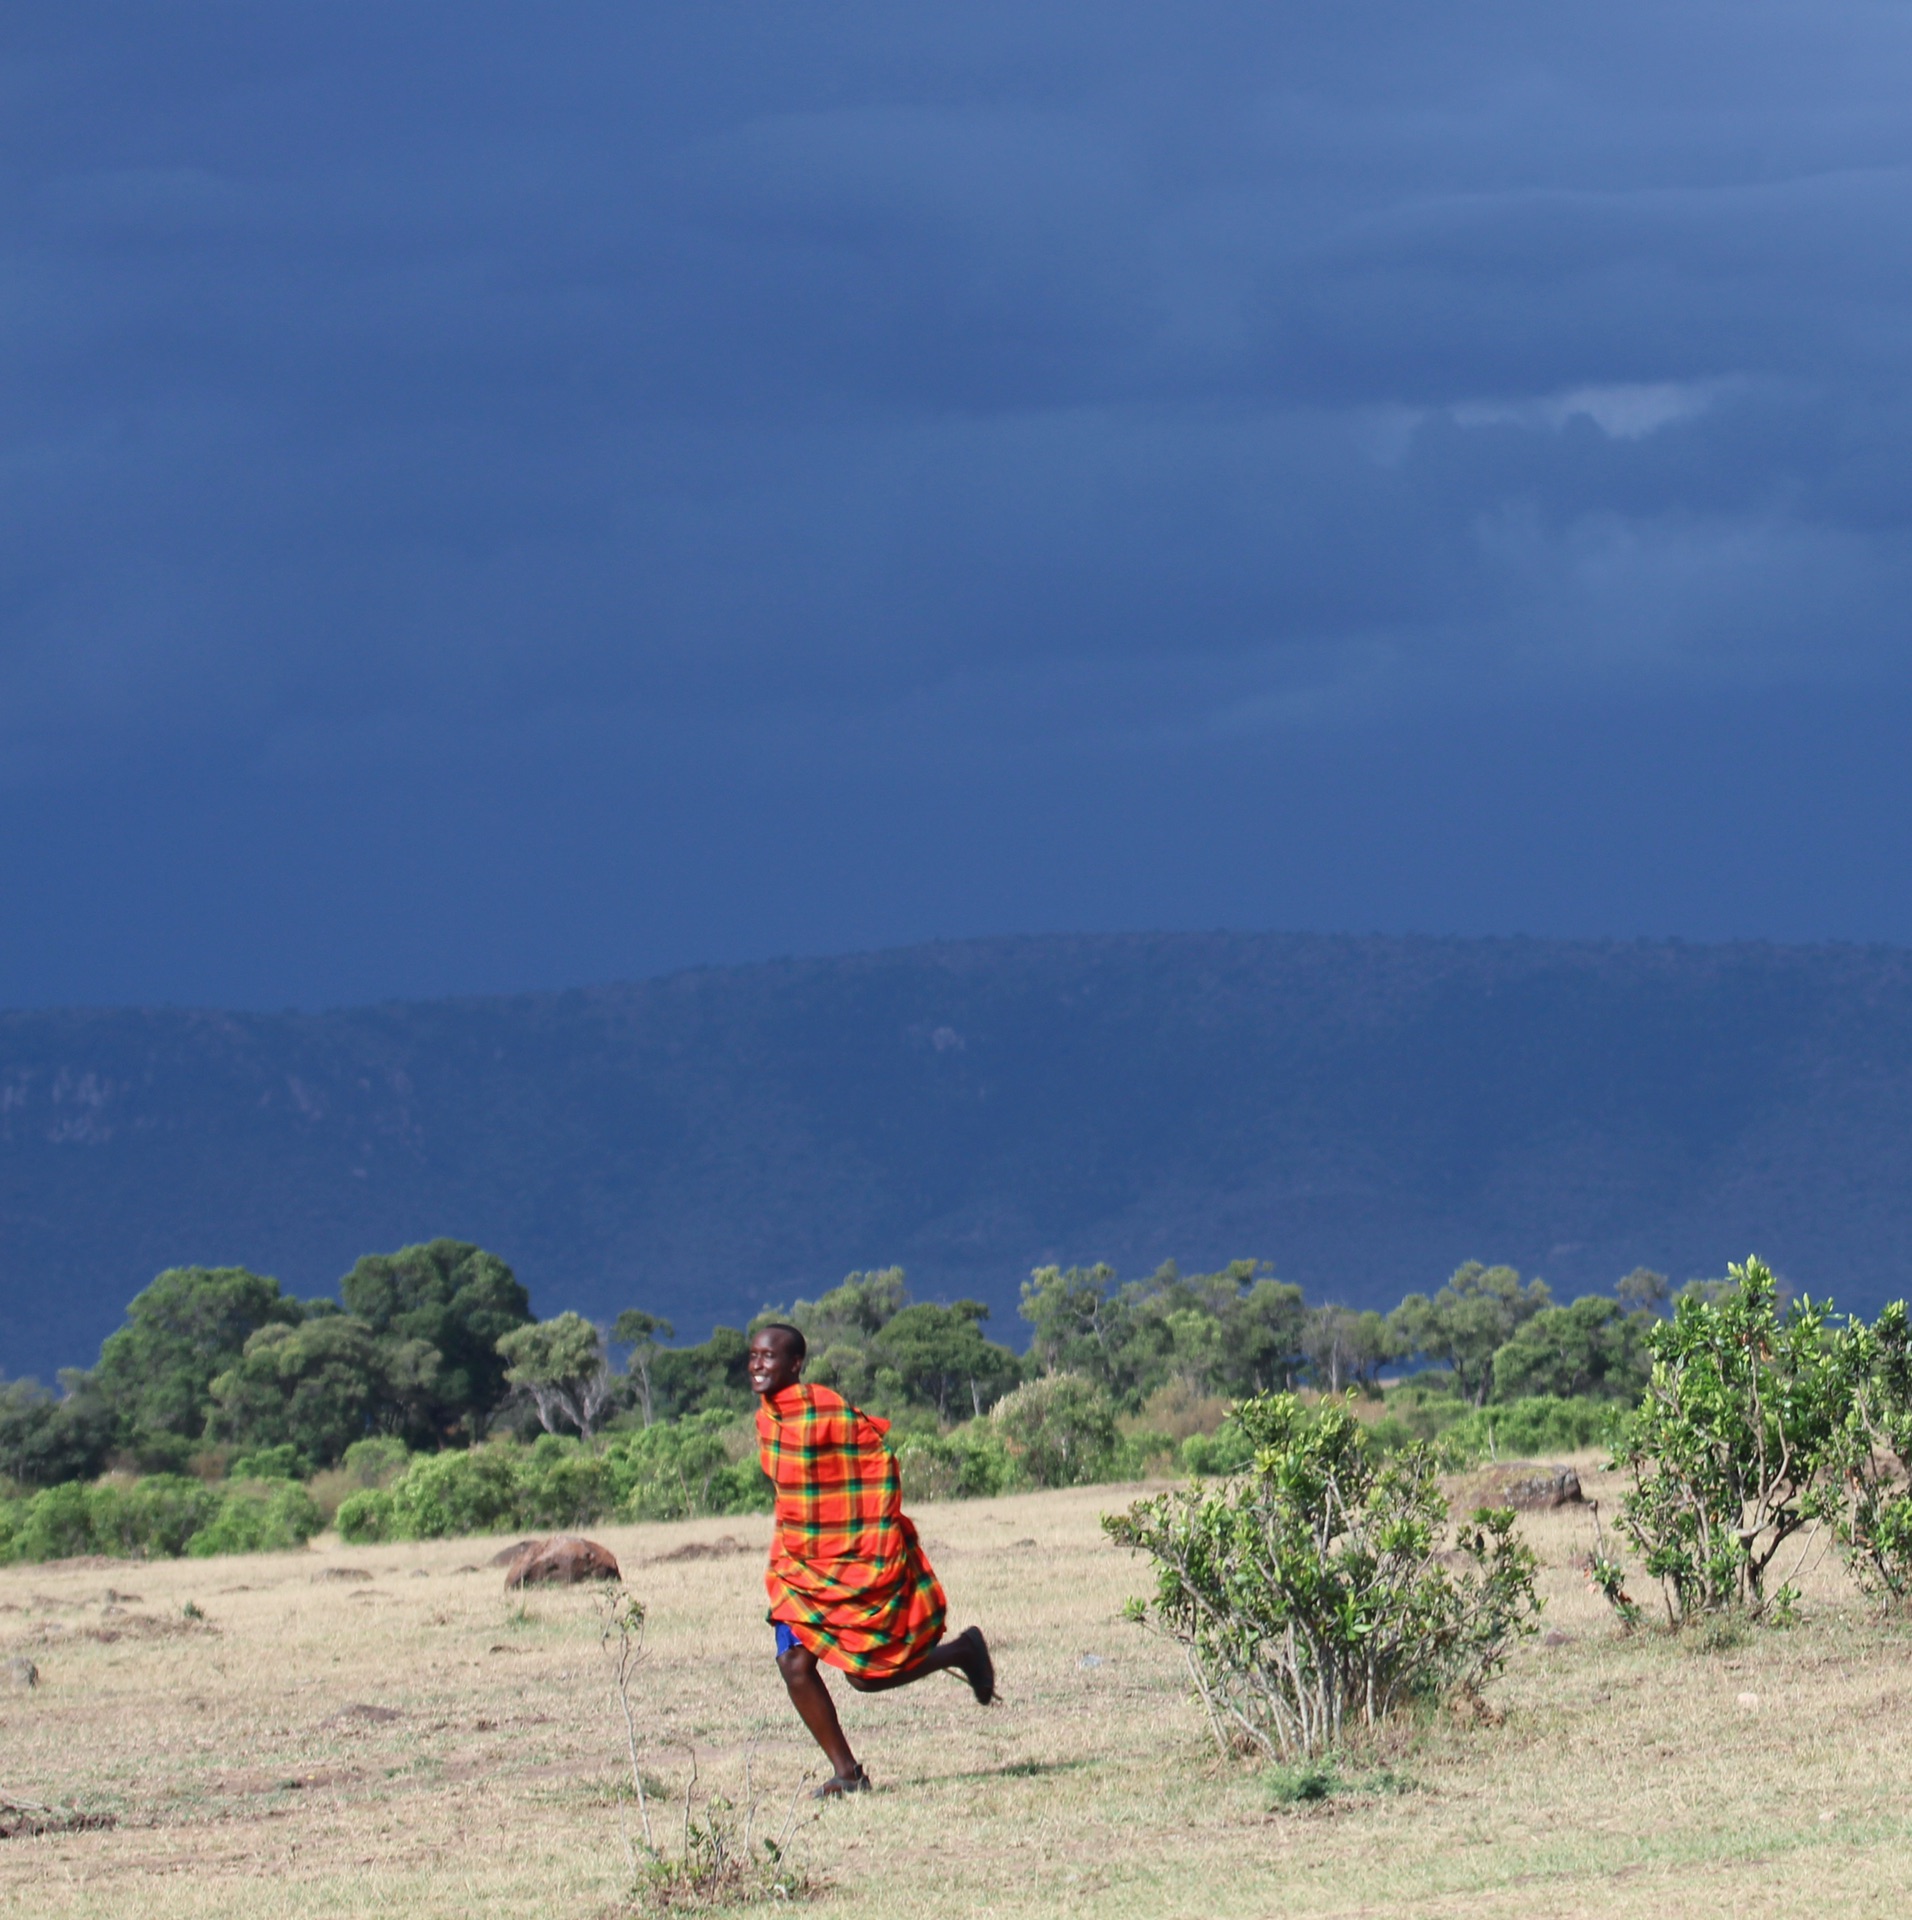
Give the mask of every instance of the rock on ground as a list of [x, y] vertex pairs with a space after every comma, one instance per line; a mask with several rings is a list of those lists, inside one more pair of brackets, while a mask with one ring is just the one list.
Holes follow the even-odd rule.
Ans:
[[1522, 1511], [1547, 1510], [1581, 1502], [1584, 1498], [1576, 1470], [1568, 1465], [1547, 1466], [1529, 1462], [1515, 1462], [1487, 1469], [1469, 1488], [1479, 1505], [1509, 1506]]
[[622, 1581], [621, 1571], [615, 1557], [602, 1545], [579, 1536], [558, 1535], [525, 1544], [507, 1568], [505, 1583], [507, 1590], [535, 1584], [573, 1584], [590, 1580]]

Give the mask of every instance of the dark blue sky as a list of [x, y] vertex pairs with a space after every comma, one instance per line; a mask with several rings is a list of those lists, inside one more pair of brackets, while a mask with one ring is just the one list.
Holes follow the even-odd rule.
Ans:
[[274, 1005], [558, 985], [695, 963], [1009, 930], [1212, 926], [1912, 941], [1912, 113], [1912, 11], [1897, 5], [986, 5], [179, 5], [61, 2], [0, 21], [0, 1004], [164, 1000]]

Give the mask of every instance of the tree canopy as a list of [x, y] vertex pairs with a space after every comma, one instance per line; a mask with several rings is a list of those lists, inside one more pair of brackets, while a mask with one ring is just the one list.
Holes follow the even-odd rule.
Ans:
[[305, 1316], [305, 1305], [282, 1292], [277, 1281], [240, 1267], [189, 1266], [165, 1270], [128, 1305], [125, 1325], [105, 1339], [90, 1387], [114, 1410], [115, 1444], [154, 1468], [178, 1468], [204, 1440], [212, 1380], [238, 1362], [251, 1335], [264, 1326], [296, 1326]]
[[422, 1443], [441, 1442], [456, 1432], [478, 1438], [505, 1394], [505, 1363], [497, 1345], [502, 1337], [533, 1320], [528, 1295], [504, 1260], [470, 1243], [442, 1238], [384, 1255], [366, 1255], [342, 1278], [340, 1291], [346, 1311], [360, 1318], [378, 1339], [390, 1336], [423, 1342], [436, 1352], [440, 1361], [432, 1391], [417, 1405], [415, 1438]]

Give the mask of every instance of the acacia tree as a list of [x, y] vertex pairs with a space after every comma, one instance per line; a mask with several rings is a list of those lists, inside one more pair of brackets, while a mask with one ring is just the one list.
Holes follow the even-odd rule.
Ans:
[[387, 1254], [364, 1256], [341, 1281], [340, 1290], [347, 1311], [364, 1321], [379, 1340], [421, 1341], [437, 1352], [440, 1362], [432, 1395], [417, 1405], [413, 1440], [438, 1445], [459, 1432], [472, 1439], [480, 1438], [506, 1391], [505, 1366], [497, 1344], [502, 1336], [532, 1320], [528, 1294], [505, 1261], [473, 1244], [442, 1238]]
[[1134, 1305], [1117, 1289], [1115, 1269], [1100, 1262], [1091, 1268], [1048, 1266], [1036, 1270], [1022, 1286], [1019, 1312], [1035, 1329], [1030, 1354], [1044, 1369], [1080, 1375], [1117, 1394], [1127, 1387], [1128, 1349], [1134, 1334]]
[[1301, 1346], [1318, 1385], [1337, 1397], [1349, 1383], [1358, 1383], [1364, 1388], [1372, 1388], [1382, 1366], [1394, 1355], [1394, 1341], [1385, 1318], [1376, 1311], [1360, 1311], [1337, 1305], [1325, 1305], [1309, 1310], [1302, 1326]]
[[569, 1310], [551, 1320], [517, 1328], [498, 1341], [498, 1352], [506, 1363], [505, 1381], [531, 1399], [546, 1433], [558, 1434], [566, 1422], [588, 1440], [614, 1399], [615, 1386], [601, 1330]]
[[633, 1307], [620, 1312], [612, 1328], [613, 1341], [628, 1348], [627, 1372], [636, 1385], [642, 1422], [647, 1429], [654, 1424], [653, 1362], [665, 1342], [675, 1337], [675, 1329], [670, 1321]]
[[1451, 1368], [1458, 1393], [1483, 1406], [1493, 1383], [1493, 1356], [1527, 1320], [1553, 1303], [1545, 1281], [1538, 1279], [1523, 1284], [1517, 1270], [1501, 1264], [1490, 1268], [1472, 1260], [1460, 1267], [1432, 1299], [1419, 1292], [1409, 1294], [1388, 1318], [1400, 1354], [1417, 1353]]
[[934, 1406], [940, 1419], [948, 1419], [953, 1401], [978, 1417], [1017, 1381], [1020, 1369], [1016, 1354], [984, 1338], [980, 1329], [989, 1309], [979, 1301], [964, 1299], [951, 1306], [920, 1302], [901, 1308], [870, 1341], [870, 1356], [877, 1369], [894, 1372], [904, 1393], [918, 1402]]
[[1637, 1396], [1646, 1384], [1651, 1369], [1646, 1339], [1657, 1322], [1648, 1309], [1627, 1310], [1619, 1300], [1592, 1294], [1575, 1301], [1570, 1307], [1546, 1307], [1526, 1321], [1492, 1357], [1494, 1395], [1501, 1400], [1544, 1394], [1565, 1398], [1591, 1396], [1625, 1399]]

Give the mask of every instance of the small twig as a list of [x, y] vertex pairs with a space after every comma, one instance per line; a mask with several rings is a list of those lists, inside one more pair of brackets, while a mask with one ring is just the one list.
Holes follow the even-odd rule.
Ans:
[[[627, 1729], [627, 1748], [635, 1794], [638, 1802], [646, 1850], [655, 1856], [655, 1848], [637, 1747], [634, 1717], [629, 1696], [630, 1680], [643, 1656], [644, 1612], [640, 1604], [619, 1594], [610, 1598], [602, 1641], [606, 1645], [613, 1630], [619, 1635], [615, 1669], [615, 1689]], [[626, 1848], [635, 1875], [636, 1863], [630, 1844], [626, 1820]]]
[[752, 1766], [754, 1743], [745, 1745], [744, 1758], [745, 1817], [743, 1839], [743, 1853], [746, 1860], [752, 1857], [751, 1848], [755, 1814], [758, 1802], [754, 1792], [752, 1777]]
[[691, 1846], [692, 1792], [697, 1782], [698, 1774], [694, 1745], [686, 1743], [691, 1765], [691, 1771], [685, 1787], [683, 1819], [683, 1845], [684, 1859], [688, 1862]]
[[811, 1776], [806, 1774], [800, 1778], [797, 1786], [792, 1795], [788, 1811], [774, 1843], [774, 1850], [780, 1858], [795, 1825], [801, 1795]]

